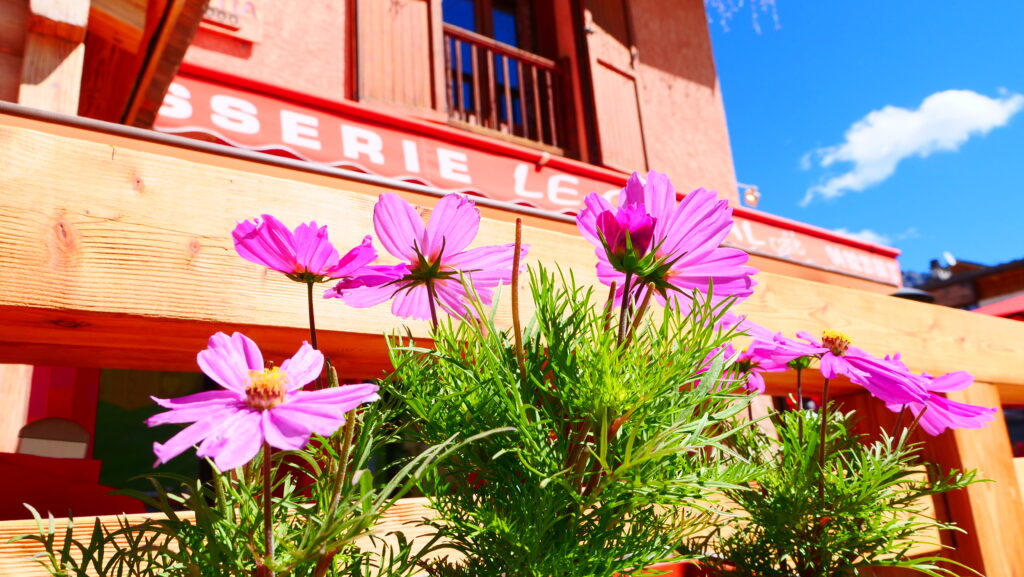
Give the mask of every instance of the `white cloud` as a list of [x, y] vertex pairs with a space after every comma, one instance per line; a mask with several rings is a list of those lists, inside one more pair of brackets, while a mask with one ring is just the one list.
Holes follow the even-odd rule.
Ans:
[[866, 228], [856, 232], [845, 228], [832, 229], [834, 233], [865, 242], [888, 246], [892, 246], [894, 242], [918, 237], [918, 233], [916, 228], [912, 227], [902, 232], [893, 234], [882, 233]]
[[817, 197], [836, 198], [852, 191], [860, 191], [884, 181], [892, 175], [900, 161], [913, 156], [924, 158], [937, 151], [957, 151], [972, 135], [983, 135], [1008, 123], [1011, 118], [1024, 107], [1024, 94], [1002, 94], [995, 99], [967, 90], [948, 90], [929, 95], [915, 111], [890, 105], [871, 112], [851, 126], [845, 133], [845, 141], [837, 145], [821, 148], [802, 159], [801, 165], [810, 165], [815, 158], [820, 167], [827, 168], [836, 163], [853, 163], [849, 171], [829, 179], [823, 184], [809, 188], [799, 205], [806, 206]]

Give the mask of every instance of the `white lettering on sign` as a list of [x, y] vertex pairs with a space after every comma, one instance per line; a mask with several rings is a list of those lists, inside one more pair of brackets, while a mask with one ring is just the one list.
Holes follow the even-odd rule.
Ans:
[[193, 111], [192, 105], [190, 101], [191, 97], [191, 91], [186, 87], [177, 83], [171, 83], [158, 113], [161, 116], [176, 119], [188, 119], [192, 117]]
[[749, 248], [759, 248], [765, 245], [766, 241], [756, 238], [750, 221], [735, 221], [730, 234], [735, 238], [737, 243], [745, 246]]
[[371, 162], [382, 166], [385, 162], [383, 154], [383, 142], [380, 136], [372, 131], [351, 125], [341, 124], [343, 153], [345, 157], [356, 160], [362, 155], [367, 156]]
[[895, 261], [891, 261], [871, 255], [830, 244], [825, 246], [825, 251], [833, 266], [878, 278], [885, 279], [889, 282], [898, 282], [900, 275], [899, 267]]
[[779, 235], [769, 238], [768, 243], [770, 248], [774, 254], [786, 258], [806, 257], [806, 251], [801, 240], [796, 235], [793, 231], [782, 231]]
[[403, 139], [402, 144], [404, 163], [406, 171], [413, 173], [420, 173], [420, 168], [419, 157], [416, 142], [411, 140]]
[[321, 151], [322, 146], [319, 140], [318, 118], [308, 115], [282, 109], [280, 115], [282, 138], [282, 142]]
[[559, 205], [575, 207], [580, 205], [579, 191], [575, 188], [563, 186], [563, 183], [568, 184], [578, 185], [580, 181], [577, 177], [566, 174], [556, 174], [548, 178], [548, 200]]
[[467, 184], [471, 184], [472, 180], [468, 170], [468, 157], [465, 153], [444, 148], [439, 147], [437, 150], [438, 163], [440, 176], [446, 179]]
[[257, 134], [260, 129], [260, 123], [257, 114], [257, 107], [250, 102], [236, 97], [224, 95], [213, 95], [210, 100], [212, 110], [211, 121], [220, 128], [244, 134]]
[[544, 192], [532, 191], [526, 189], [526, 182], [531, 168], [529, 164], [521, 163], [516, 165], [513, 173], [514, 181], [514, 193], [518, 196], [529, 199], [544, 199]]

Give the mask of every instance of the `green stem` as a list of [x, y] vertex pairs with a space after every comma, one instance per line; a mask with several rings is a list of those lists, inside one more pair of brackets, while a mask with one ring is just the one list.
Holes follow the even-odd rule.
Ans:
[[264, 563], [266, 567], [266, 575], [273, 577], [275, 572], [269, 567], [274, 555], [274, 544], [272, 526], [272, 507], [271, 454], [272, 450], [268, 442], [264, 441], [263, 448], [263, 510], [265, 554]]
[[333, 493], [331, 511], [335, 510], [340, 502], [342, 489], [347, 481], [350, 456], [354, 434], [356, 415], [355, 408], [346, 414], [346, 422], [344, 426], [342, 438], [342, 444], [339, 453], [339, 470], [336, 475], [335, 484], [333, 488]]
[[623, 288], [623, 293], [618, 330], [618, 342], [620, 345], [624, 342], [627, 327], [628, 313], [631, 304], [630, 285], [632, 277], [632, 273], [626, 272]]
[[796, 380], [797, 410], [803, 410], [803, 403], [802, 380], [802, 369], [798, 367], [796, 370], [797, 375]]
[[818, 461], [820, 473], [818, 484], [818, 489], [819, 503], [822, 513], [824, 513], [825, 507], [826, 448], [827, 423], [828, 418], [829, 385], [831, 381], [826, 377], [823, 387], [822, 404], [820, 408], [820, 431], [818, 453]]
[[310, 280], [307, 284], [307, 289], [308, 313], [310, 334], [311, 344], [314, 349], [318, 349], [317, 335], [315, 323], [313, 292], [314, 283]]
[[520, 373], [520, 380], [525, 385], [528, 381], [526, 370], [522, 330], [519, 306], [519, 275], [522, 240], [522, 219], [517, 217], [515, 225], [515, 238], [511, 286], [512, 319], [515, 344], [515, 350], [517, 362]]
[[432, 280], [427, 280], [426, 284], [428, 295], [428, 299], [433, 329], [436, 331], [439, 325], [436, 307], [436, 294]]
[[[796, 368], [797, 378], [797, 411], [803, 411], [802, 379], [801, 381], [802, 370], [799, 366]], [[804, 433], [804, 418], [807, 413], [803, 413], [798, 420], [798, 433], [801, 444], [803, 443]]]

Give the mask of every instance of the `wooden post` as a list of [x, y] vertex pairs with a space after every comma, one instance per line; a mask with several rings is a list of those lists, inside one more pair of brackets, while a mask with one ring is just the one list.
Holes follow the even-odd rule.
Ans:
[[[947, 394], [948, 398], [961, 402], [999, 408], [994, 420], [982, 429], [947, 431], [933, 438], [919, 429], [912, 440], [923, 444], [922, 456], [925, 461], [939, 465], [944, 472], [952, 469], [978, 471], [978, 478], [988, 480], [937, 498], [935, 505], [941, 519], [954, 521], [967, 533], [947, 532], [942, 535], [942, 543], [951, 549], [936, 552], [971, 568], [988, 577], [1018, 577], [1024, 574], [1024, 569], [1018, 563], [1020, 552], [1024, 551], [1024, 512], [1008, 434], [1001, 408], [999, 390], [994, 384], [977, 382], [966, 390]], [[891, 432], [897, 417], [879, 401], [864, 392], [839, 399], [846, 410], [855, 409], [858, 417], [857, 432], [876, 437], [881, 429]]]
[[926, 447], [926, 454], [930, 460], [961, 469], [978, 469], [980, 478], [992, 481], [974, 485], [963, 491], [948, 495], [946, 502], [949, 516], [967, 531], [967, 535], [955, 534], [956, 560], [973, 568], [988, 577], [1018, 577], [1024, 575], [1024, 566], [1020, 562], [1024, 547], [1024, 507], [1014, 465], [1011, 445], [1002, 410], [999, 391], [994, 384], [976, 383], [968, 389], [947, 394], [950, 400], [999, 408], [994, 420], [982, 430], [958, 430], [935, 437]]
[[90, 4], [89, 0], [30, 0], [29, 5], [28, 32], [26, 36], [18, 103], [30, 106], [77, 116], [84, 60], [84, 41], [88, 20]]
[[4, 407], [4, 417], [0, 421], [0, 452], [16, 452], [18, 443], [18, 435], [22, 427], [26, 423], [33, 376], [33, 365], [19, 365], [9, 364], [0, 366], [0, 406]]

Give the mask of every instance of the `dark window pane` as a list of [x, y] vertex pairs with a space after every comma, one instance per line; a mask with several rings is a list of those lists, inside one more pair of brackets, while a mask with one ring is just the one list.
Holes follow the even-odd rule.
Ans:
[[494, 30], [493, 31], [493, 37], [500, 42], [513, 46], [520, 47], [519, 36], [517, 28], [516, 3], [514, 0], [494, 0], [492, 14]]
[[443, 21], [467, 30], [478, 32], [476, 24], [476, 8], [474, 0], [443, 0], [442, 5], [442, 13]]

